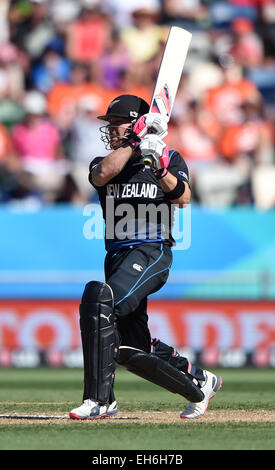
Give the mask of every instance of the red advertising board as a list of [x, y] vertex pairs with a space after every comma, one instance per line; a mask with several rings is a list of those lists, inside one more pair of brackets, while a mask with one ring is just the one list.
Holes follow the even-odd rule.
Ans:
[[178, 347], [188, 347], [194, 350], [200, 350], [206, 348], [229, 349], [239, 348], [249, 351], [259, 348], [275, 347], [275, 302], [231, 301], [163, 301], [159, 302], [152, 302], [150, 306], [152, 334], [161, 337], [162, 332]]
[[[195, 351], [206, 349], [215, 349], [220, 350], [240, 348], [247, 352], [257, 349], [275, 348], [275, 302], [261, 301], [205, 301], [163, 300], [159, 301], [151, 300], [149, 306], [150, 327], [152, 335], [177, 348], [190, 348]], [[78, 318], [78, 302], [67, 300], [0, 300], [0, 350], [30, 349], [51, 350], [66, 350], [81, 348]]]

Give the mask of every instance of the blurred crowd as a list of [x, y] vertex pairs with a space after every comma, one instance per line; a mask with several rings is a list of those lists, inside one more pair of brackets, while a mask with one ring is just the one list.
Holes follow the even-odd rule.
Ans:
[[[100, 122], [95, 116], [105, 113], [109, 102], [119, 94], [130, 93], [140, 96], [150, 102], [163, 49], [171, 25], [181, 26], [192, 32], [192, 40], [170, 123], [167, 141], [169, 148], [179, 150], [189, 166], [192, 188], [192, 200], [209, 207], [230, 207], [238, 205], [252, 205], [264, 211], [275, 207], [275, 166], [274, 151], [275, 95], [275, 4], [272, 0], [15, 0], [0, 0], [0, 203], [55, 204], [65, 202], [79, 204], [96, 200], [96, 194], [87, 179], [88, 165], [94, 157], [108, 154], [100, 138]], [[181, 44], [177, 44], [180, 55]]]

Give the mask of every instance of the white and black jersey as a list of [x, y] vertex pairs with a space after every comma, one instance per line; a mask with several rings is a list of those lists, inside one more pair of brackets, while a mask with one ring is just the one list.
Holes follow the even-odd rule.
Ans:
[[[105, 157], [97, 157], [90, 163], [90, 170], [89, 179], [91, 183], [97, 190], [105, 222], [105, 247], [108, 252], [147, 242], [165, 241], [173, 245], [174, 241], [171, 233], [173, 221], [173, 206], [163, 191], [160, 183], [150, 168], [143, 165], [140, 160], [131, 158], [119, 174], [105, 185], [100, 187], [96, 186], [92, 183], [90, 175], [95, 166], [102, 161]], [[178, 151], [169, 151], [170, 161], [168, 171], [182, 181], [189, 183], [189, 177], [187, 165]]]

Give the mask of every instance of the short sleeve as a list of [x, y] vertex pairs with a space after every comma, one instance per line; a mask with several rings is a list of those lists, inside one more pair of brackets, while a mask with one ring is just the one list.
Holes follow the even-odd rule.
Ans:
[[189, 186], [190, 184], [189, 177], [189, 173], [187, 165], [185, 161], [181, 155], [178, 151], [171, 151], [170, 154], [170, 160], [168, 168], [168, 171], [176, 177], [182, 181], [183, 181], [187, 182]]
[[93, 169], [102, 161], [104, 157], [95, 157], [91, 162], [89, 166], [89, 173], [88, 178], [90, 183], [93, 187], [97, 188], [97, 187], [92, 181], [92, 177], [91, 179]]

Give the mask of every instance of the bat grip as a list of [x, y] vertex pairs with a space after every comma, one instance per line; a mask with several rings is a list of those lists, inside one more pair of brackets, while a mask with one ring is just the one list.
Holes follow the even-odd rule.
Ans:
[[151, 167], [153, 164], [153, 159], [149, 156], [145, 156], [147, 157], [144, 157], [142, 161], [143, 165]]

